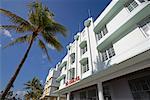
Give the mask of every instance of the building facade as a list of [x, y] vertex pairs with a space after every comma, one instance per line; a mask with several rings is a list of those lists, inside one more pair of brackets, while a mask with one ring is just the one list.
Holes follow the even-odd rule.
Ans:
[[88, 18], [84, 23], [85, 28], [80, 32], [77, 33], [74, 37], [74, 42], [69, 44], [67, 47], [68, 51], [66, 55], [59, 65], [60, 70], [60, 74], [56, 81], [59, 82], [59, 89], [53, 92], [54, 94], [61, 95], [66, 95], [67, 100], [150, 100], [150, 0], [112, 0], [110, 3], [101, 14], [94, 22], [92, 18]]
[[[59, 70], [58, 65], [56, 65], [56, 68], [52, 68], [50, 69], [46, 79], [43, 93], [42, 97], [39, 99], [44, 100], [57, 100], [58, 96], [58, 94], [54, 94], [53, 92], [59, 89], [59, 82], [56, 81], [57, 78], [60, 74], [60, 68]], [[64, 100], [67, 98], [65, 96], [61, 95], [59, 95], [60, 99], [60, 100]]]

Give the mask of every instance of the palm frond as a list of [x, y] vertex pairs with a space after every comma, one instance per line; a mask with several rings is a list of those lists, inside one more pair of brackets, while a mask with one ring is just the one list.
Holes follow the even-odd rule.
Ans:
[[23, 36], [22, 36], [18, 38], [17, 38], [6, 45], [4, 48], [6, 48], [10, 46], [12, 46], [18, 43], [30, 42], [31, 41], [32, 35], [25, 35]]
[[40, 26], [42, 22], [43, 10], [42, 3], [41, 3], [37, 1], [36, 1], [34, 2], [33, 2], [28, 5], [30, 10], [29, 15], [29, 21], [34, 25], [37, 27], [39, 27]]
[[19, 25], [21, 26], [11, 25], [2, 25], [1, 24], [0, 29], [4, 29], [12, 31], [10, 30], [15, 31], [18, 33], [21, 33], [26, 32], [31, 30], [27, 30], [29, 29], [28, 26], [23, 26]]
[[17, 28], [17, 26], [13, 25], [0, 25], [0, 29], [12, 30], [16, 30]]
[[63, 48], [62, 47], [61, 43], [57, 40], [55, 36], [54, 36], [50, 33], [42, 32], [42, 35], [45, 41], [54, 47], [54, 48], [59, 51]]
[[50, 56], [49, 56], [47, 48], [42, 40], [40, 40], [40, 38], [38, 43], [40, 47], [46, 55], [49, 61], [50, 61]]
[[40, 100], [38, 99], [42, 96], [43, 88], [42, 84], [41, 84], [39, 79], [36, 77], [34, 77], [34, 78], [26, 83], [25, 82], [25, 87], [27, 88], [25, 88], [27, 91], [25, 95], [25, 97], [33, 100]]
[[54, 15], [48, 8], [48, 7], [45, 6], [44, 9], [44, 11], [47, 17], [52, 20]]
[[67, 32], [66, 28], [62, 25], [55, 22], [51, 22], [51, 24], [46, 25], [44, 30], [47, 32], [54, 33], [52, 34], [56, 35], [56, 33], [60, 33], [64, 36], [67, 36], [66, 32], [67, 34]]
[[13, 23], [21, 25], [22, 23], [22, 25], [26, 25], [30, 26], [31, 24], [27, 21], [24, 19], [9, 11], [4, 9], [0, 8], [0, 13], [1, 13], [5, 15], [9, 18], [10, 18]]

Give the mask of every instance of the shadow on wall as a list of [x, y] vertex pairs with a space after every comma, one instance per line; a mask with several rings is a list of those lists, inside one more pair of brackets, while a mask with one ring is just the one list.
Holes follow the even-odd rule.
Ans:
[[101, 59], [99, 59], [98, 55], [96, 58], [96, 62], [94, 62], [94, 67], [93, 71], [94, 73], [107, 69], [109, 66], [110, 68], [111, 63], [111, 59], [110, 59], [106, 61], [102, 62]]

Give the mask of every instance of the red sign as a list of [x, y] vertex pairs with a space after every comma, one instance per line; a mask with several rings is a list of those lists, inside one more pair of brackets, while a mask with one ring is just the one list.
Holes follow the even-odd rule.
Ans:
[[67, 86], [81, 79], [80, 78], [78, 75], [77, 77], [70, 80], [66, 82], [66, 86]]

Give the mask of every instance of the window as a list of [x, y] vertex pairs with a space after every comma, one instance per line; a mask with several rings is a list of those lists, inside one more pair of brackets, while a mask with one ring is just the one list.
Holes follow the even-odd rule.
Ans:
[[70, 56], [70, 62], [72, 65], [75, 61], [75, 53], [72, 53]]
[[88, 59], [84, 62], [82, 63], [81, 64], [82, 73], [84, 73], [88, 71], [89, 70]]
[[114, 56], [115, 56], [114, 48], [112, 47], [108, 49], [108, 53], [109, 57], [110, 58]]
[[101, 52], [100, 51], [101, 56], [101, 60], [104, 61], [105, 61], [113, 57], [114, 55], [115, 57], [115, 52], [113, 46], [111, 46], [111, 47]]
[[69, 100], [99, 100], [98, 96], [98, 92], [97, 87], [95, 84], [94, 86], [86, 87], [86, 88], [71, 92], [70, 98], [72, 98]]
[[87, 96], [86, 98], [86, 91], [82, 91], [84, 92], [80, 92], [80, 100], [86, 100]]
[[87, 91], [88, 93], [88, 100], [97, 100], [97, 93], [96, 89], [91, 89]]
[[147, 36], [150, 36], [150, 16], [146, 18], [139, 23], [141, 24], [139, 24], [141, 28]]
[[138, 3], [134, 0], [130, 0], [130, 2], [129, 2], [125, 5], [130, 12], [134, 10], [138, 5]]
[[64, 76], [63, 80], [63, 84], [65, 84], [66, 76]]
[[83, 55], [87, 50], [87, 43], [85, 46], [81, 48], [81, 55]]
[[75, 68], [73, 68], [69, 70], [69, 77], [70, 81], [72, 79], [74, 79], [75, 73]]
[[106, 49], [105, 51], [101, 53], [102, 57], [102, 61], [106, 61], [108, 58]]
[[104, 100], [112, 100], [111, 95], [110, 88], [107, 84], [106, 86], [103, 86], [103, 90]]
[[98, 40], [99, 40], [108, 33], [108, 29], [107, 31], [106, 25], [101, 29], [100, 30], [96, 35], [97, 39]]
[[67, 64], [65, 64], [64, 69], [65, 71], [67, 67]]
[[129, 85], [133, 96], [134, 100], [150, 100], [150, 76], [146, 76], [144, 77], [131, 80], [129, 80]]

